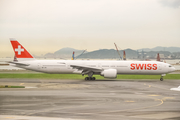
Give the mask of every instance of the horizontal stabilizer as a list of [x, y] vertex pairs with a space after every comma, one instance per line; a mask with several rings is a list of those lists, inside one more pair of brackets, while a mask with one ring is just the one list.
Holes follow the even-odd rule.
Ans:
[[16, 62], [9, 62], [9, 63], [18, 65], [23, 66], [29, 66], [29, 64], [27, 64]]

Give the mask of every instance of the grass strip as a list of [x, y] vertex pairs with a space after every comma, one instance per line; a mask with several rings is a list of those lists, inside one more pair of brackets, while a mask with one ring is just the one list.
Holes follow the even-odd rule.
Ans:
[[0, 85], [0, 88], [25, 88], [25, 86], [16, 86], [4, 85]]
[[[10, 73], [5, 73], [3, 74], [4, 73], [0, 74], [0, 78], [30, 78], [34, 79], [32, 78], [47, 79], [83, 79], [86, 77], [78, 74], [53, 74], [37, 73], [39, 74], [35, 73], [30, 73], [32, 74], [24, 73], [25, 74], [17, 73], [18, 74]], [[117, 75], [117, 79], [160, 79], [161, 75]], [[165, 77], [164, 75], [164, 79], [180, 79], [180, 74], [167, 74]], [[96, 79], [103, 79], [105, 78], [99, 75], [95, 75], [92, 77], [96, 77]]]

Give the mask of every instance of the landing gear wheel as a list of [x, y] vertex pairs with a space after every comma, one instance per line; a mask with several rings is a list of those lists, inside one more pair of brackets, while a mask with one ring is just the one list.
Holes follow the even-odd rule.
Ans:
[[86, 77], [85, 80], [89, 80], [89, 77]]
[[160, 82], [161, 81], [163, 81], [163, 77], [167, 75], [165, 74], [161, 74]]
[[96, 78], [94, 77], [90, 77], [90, 80], [96, 80]]
[[97, 78], [93, 77], [87, 77], [85, 78], [86, 82], [88, 80], [95, 80]]

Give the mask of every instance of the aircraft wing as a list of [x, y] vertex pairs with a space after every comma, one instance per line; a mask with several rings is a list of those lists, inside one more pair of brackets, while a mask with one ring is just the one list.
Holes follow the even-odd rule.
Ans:
[[104, 70], [102, 68], [94, 67], [87, 66], [83, 65], [71, 65], [69, 66], [73, 67], [73, 69], [83, 70], [82, 71], [83, 73], [94, 72], [101, 72]]
[[29, 64], [22, 63], [16, 62], [8, 62], [10, 63], [22, 66], [29, 66]]

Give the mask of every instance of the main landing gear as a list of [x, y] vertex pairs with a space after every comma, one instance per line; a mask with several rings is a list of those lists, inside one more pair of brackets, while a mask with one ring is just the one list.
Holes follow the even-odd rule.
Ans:
[[96, 80], [96, 78], [94, 77], [92, 77], [94, 73], [93, 72], [89, 72], [88, 75], [90, 77], [86, 77], [85, 80]]
[[96, 80], [96, 78], [94, 77], [86, 77], [85, 80]]

